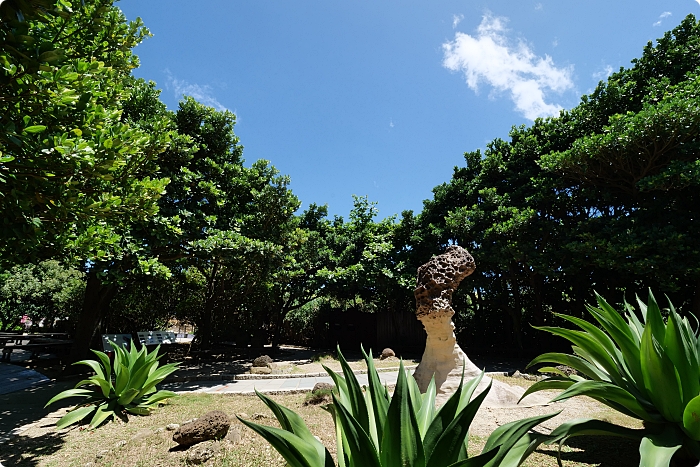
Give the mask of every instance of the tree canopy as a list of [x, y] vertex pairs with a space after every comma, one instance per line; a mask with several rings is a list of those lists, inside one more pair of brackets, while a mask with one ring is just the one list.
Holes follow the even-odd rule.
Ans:
[[495, 139], [482, 151], [466, 152], [464, 166], [455, 167], [451, 180], [436, 187], [421, 212], [378, 220], [375, 203], [358, 196], [348, 217], [328, 217], [327, 206], [312, 204], [302, 211], [286, 177], [265, 159], [246, 165], [232, 112], [214, 110], [185, 95], [176, 110], [167, 110], [154, 83], [134, 78], [131, 73], [139, 61], [131, 50], [150, 34], [139, 19], [129, 22], [111, 0], [0, 1], [0, 268], [0, 318], [3, 328], [16, 326], [18, 318], [27, 314], [49, 323], [69, 319], [76, 324], [77, 359], [100, 329], [130, 332], [167, 324], [172, 317], [196, 325], [198, 343], [206, 348], [216, 339], [256, 345], [288, 338], [289, 317], [304, 326], [316, 326], [314, 319], [336, 313], [408, 313], [414, 308], [412, 292], [416, 268], [454, 242], [468, 248], [477, 261], [477, 271], [455, 296], [458, 332], [474, 346], [492, 347], [515, 342], [516, 350], [537, 349], [551, 344], [534, 336], [529, 325], [555, 321], [553, 311], [581, 316], [595, 289], [611, 302], [653, 286], [700, 314], [700, 191], [700, 79], [700, 25], [692, 15], [643, 51], [642, 56], [612, 75], [571, 110], [512, 129], [506, 139]]

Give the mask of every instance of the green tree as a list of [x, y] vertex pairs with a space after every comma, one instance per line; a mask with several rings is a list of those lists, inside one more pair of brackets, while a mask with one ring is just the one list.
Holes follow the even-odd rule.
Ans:
[[35, 327], [41, 324], [44, 329], [51, 330], [62, 322], [64, 329], [66, 324], [74, 324], [79, 307], [83, 299], [85, 287], [84, 274], [77, 270], [63, 267], [58, 261], [51, 260], [42, 262], [37, 265], [17, 265], [0, 275], [0, 330], [6, 331], [18, 327], [23, 316], [28, 316]]
[[549, 311], [553, 310], [584, 317], [583, 304], [592, 299], [593, 288], [612, 301], [625, 292], [630, 296], [650, 285], [674, 296], [674, 302], [700, 304], [700, 271], [697, 266], [700, 253], [694, 233], [698, 230], [698, 210], [697, 92], [696, 75], [700, 70], [700, 26], [691, 15], [681, 25], [644, 49], [642, 57], [634, 61], [632, 67], [614, 74], [573, 109], [550, 119], [539, 119], [530, 127], [512, 128], [508, 141], [497, 139], [490, 143], [483, 155], [479, 151], [465, 154], [466, 167], [455, 168], [451, 182], [436, 187], [420, 216], [405, 215], [403, 221], [414, 226], [410, 241], [414, 264], [419, 264], [451, 242], [458, 242], [475, 254], [477, 270], [461, 293], [470, 320], [490, 325], [477, 328], [494, 330], [508, 327], [510, 332], [495, 331], [491, 336], [471, 335], [482, 343], [515, 340], [521, 348], [547, 344], [533, 335], [526, 323], [541, 324], [552, 319]]
[[0, 26], [0, 173], [2, 180], [0, 203], [2, 216], [0, 258], [7, 264], [44, 257], [63, 256], [79, 259], [106, 256], [110, 250], [119, 248], [119, 229], [133, 220], [152, 216], [156, 210], [155, 202], [168, 181], [152, 177], [154, 159], [167, 147], [170, 136], [163, 121], [150, 132], [133, 127], [121, 120], [121, 103], [130, 96], [126, 78], [139, 63], [130, 50], [149, 34], [140, 21], [127, 22], [120, 10], [106, 0], [71, 2], [66, 0], [58, 3], [54, 8], [26, 17], [23, 22], [6, 14]]

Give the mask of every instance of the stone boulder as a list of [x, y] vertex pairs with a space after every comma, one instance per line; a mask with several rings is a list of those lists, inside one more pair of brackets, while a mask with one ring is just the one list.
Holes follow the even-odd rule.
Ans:
[[393, 350], [389, 348], [384, 348], [380, 355], [380, 360], [384, 360], [391, 357], [395, 357], [396, 356], [394, 351]]
[[334, 384], [330, 383], [323, 382], [319, 382], [314, 385], [312, 392], [315, 392], [321, 390], [332, 390], [335, 388]]
[[182, 424], [173, 434], [173, 441], [183, 446], [191, 446], [198, 443], [209, 440], [217, 440], [226, 436], [231, 425], [231, 420], [223, 411], [211, 411], [189, 423]]
[[254, 359], [252, 366], [255, 367], [269, 367], [270, 365], [273, 361], [273, 359], [267, 355], [263, 355]]

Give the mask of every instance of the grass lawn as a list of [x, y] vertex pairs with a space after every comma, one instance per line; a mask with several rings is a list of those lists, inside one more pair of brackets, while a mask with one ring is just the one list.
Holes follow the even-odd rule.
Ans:
[[[175, 398], [148, 417], [132, 417], [128, 423], [110, 422], [94, 431], [77, 428], [58, 431], [53, 425], [61, 413], [54, 413], [0, 447], [0, 459], [5, 466], [23, 466], [88, 467], [109, 466], [150, 467], [187, 466], [187, 452], [175, 449], [177, 445], [172, 440], [172, 432], [163, 429], [170, 423], [181, 423], [211, 410], [221, 410], [230, 415], [239, 414], [263, 424], [279, 426], [269, 410], [256, 396], [189, 394]], [[583, 437], [570, 440], [562, 450], [563, 466], [638, 466], [637, 444], [622, 439], [594, 437]], [[226, 440], [208, 443], [218, 453], [203, 465], [210, 466], [248, 466], [252, 467], [275, 466], [283, 467], [287, 464], [267, 443], [249, 429], [236, 422], [241, 436], [237, 443]], [[305, 394], [272, 396], [274, 399], [299, 413], [305, 420], [311, 431], [335, 454], [335, 433], [331, 416], [318, 406], [304, 406]], [[634, 420], [622, 416], [593, 401], [585, 400], [580, 417], [596, 417], [631, 426], [638, 426]], [[557, 446], [541, 446], [524, 465], [531, 467], [557, 467]], [[470, 453], [479, 453], [486, 440], [485, 435], [470, 436]], [[510, 384], [532, 384], [528, 381], [502, 378]], [[552, 413], [557, 408], [547, 407], [542, 409]], [[501, 409], [490, 409], [495, 412]]]

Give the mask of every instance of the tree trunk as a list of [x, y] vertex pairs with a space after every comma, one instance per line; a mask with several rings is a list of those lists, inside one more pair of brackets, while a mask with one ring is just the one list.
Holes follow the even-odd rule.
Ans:
[[217, 296], [217, 281], [220, 268], [220, 264], [214, 264], [211, 275], [208, 279], [206, 299], [201, 320], [199, 321], [196, 332], [196, 339], [201, 349], [211, 349], [213, 324], [213, 312]]
[[94, 270], [87, 274], [87, 281], [84, 301], [80, 317], [77, 325], [73, 344], [69, 358], [70, 363], [88, 358], [88, 353], [94, 341], [101, 323], [112, 299], [116, 294], [117, 290], [116, 286], [109, 284], [103, 284]]

